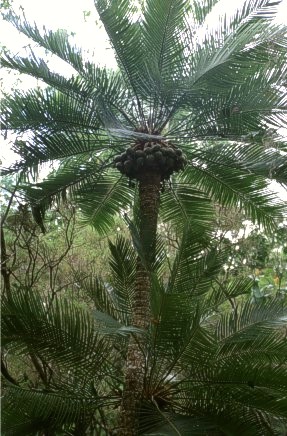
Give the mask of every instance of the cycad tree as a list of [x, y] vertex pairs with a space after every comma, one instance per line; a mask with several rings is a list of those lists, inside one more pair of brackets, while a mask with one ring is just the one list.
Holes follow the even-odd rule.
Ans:
[[[286, 28], [272, 23], [278, 2], [264, 0], [244, 1], [230, 18], [221, 17], [214, 31], [203, 25], [206, 17], [217, 1], [163, 0], [136, 2], [125, 0], [95, 0], [95, 7], [108, 36], [118, 64], [117, 71], [109, 71], [92, 64], [81, 51], [72, 46], [66, 32], [41, 30], [12, 14], [6, 17], [20, 31], [50, 53], [67, 62], [74, 72], [69, 79], [50, 70], [45, 60], [32, 53], [27, 57], [4, 55], [3, 65], [42, 80], [48, 86], [7, 96], [2, 105], [4, 129], [18, 134], [14, 147], [22, 159], [14, 168], [25, 172], [46, 161], [59, 160], [58, 170], [42, 183], [24, 188], [39, 222], [52, 202], [68, 196], [80, 206], [87, 222], [102, 232], [111, 226], [114, 214], [133, 204], [139, 213], [137, 238], [142, 248], [137, 261], [137, 272], [131, 301], [132, 325], [147, 330], [151, 320], [149, 304], [150, 282], [149, 269], [153, 260], [158, 216], [180, 227], [185, 220], [191, 222], [194, 228], [204, 230], [212, 220], [212, 202], [245, 209], [249, 217], [269, 227], [280, 211], [271, 195], [266, 192], [266, 177], [286, 183], [286, 162], [276, 147], [266, 146], [266, 132], [285, 125], [286, 96], [282, 90], [286, 69]], [[140, 340], [131, 339], [127, 358], [122, 409], [122, 432], [125, 436], [136, 433], [137, 413], [143, 390], [145, 360]]]
[[[163, 256], [153, 266], [151, 285], [151, 322], [148, 330], [138, 329], [130, 325], [133, 318], [131, 296], [137, 274], [137, 254], [128, 241], [121, 237], [111, 245], [110, 263], [111, 271], [109, 282], [99, 277], [91, 277], [83, 284], [90, 299], [89, 306], [84, 308], [59, 295], [52, 303], [33, 290], [16, 288], [2, 299], [2, 341], [5, 352], [31, 356], [45, 363], [48, 375], [37, 387], [32, 388], [15, 376], [13, 369], [3, 383], [2, 424], [3, 435], [70, 434], [79, 436], [86, 434], [107, 436], [119, 434], [117, 418], [121, 402], [125, 363], [129, 350], [129, 334], [144, 338], [143, 352], [145, 357], [144, 381], [136, 435], [225, 435], [234, 434], [258, 436], [270, 434], [282, 435], [286, 433], [287, 417], [286, 380], [286, 303], [280, 298], [254, 304], [247, 296], [251, 293], [252, 279], [235, 278], [226, 286], [218, 287], [214, 281], [226, 257], [214, 247], [204, 248], [201, 236], [189, 229], [184, 234], [167, 280], [160, 280]], [[227, 302], [231, 299], [236, 303], [236, 310]]]

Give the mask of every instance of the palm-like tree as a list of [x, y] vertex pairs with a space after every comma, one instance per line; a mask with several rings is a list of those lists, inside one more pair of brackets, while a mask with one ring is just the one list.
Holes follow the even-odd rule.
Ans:
[[[124, 378], [124, 364], [128, 353], [129, 335], [145, 335], [145, 362], [144, 383], [137, 434], [200, 435], [240, 434], [244, 435], [285, 434], [287, 422], [286, 375], [286, 304], [277, 299], [254, 304], [245, 296], [245, 303], [239, 304], [242, 295], [251, 293], [252, 280], [235, 278], [227, 287], [217, 288], [214, 281], [225, 259], [213, 246], [203, 249], [202, 237], [189, 229], [184, 234], [179, 250], [172, 265], [168, 279], [164, 282], [159, 278], [164, 255], [154, 264], [151, 288], [151, 306], [152, 322], [147, 332], [131, 326], [133, 318], [131, 296], [137, 276], [137, 254], [128, 241], [120, 237], [114, 244], [110, 243], [111, 253], [110, 260], [111, 274], [109, 284], [98, 277], [90, 277], [83, 286], [91, 297], [88, 310], [60, 296], [51, 303], [32, 290], [16, 289], [3, 299], [2, 318], [3, 346], [8, 353], [21, 352], [22, 356], [33, 356], [42, 365], [45, 361], [48, 375], [37, 388], [32, 389], [10, 375], [4, 383], [3, 420], [3, 434], [19, 435], [28, 434], [94, 434], [107, 435], [118, 434], [116, 421]], [[235, 312], [232, 307], [221, 310], [231, 298], [235, 301], [239, 298]]]
[[[221, 19], [215, 30], [209, 30], [202, 36], [205, 18], [217, 1], [164, 0], [137, 2], [126, 0], [95, 0], [95, 7], [107, 33], [118, 63], [118, 71], [110, 71], [96, 66], [85, 58], [84, 54], [71, 45], [65, 32], [42, 31], [11, 14], [6, 17], [21, 32], [51, 53], [68, 63], [75, 72], [69, 79], [51, 71], [45, 60], [33, 55], [26, 57], [4, 55], [3, 65], [42, 80], [49, 86], [43, 90], [17, 91], [3, 101], [3, 127], [19, 134], [14, 146], [22, 159], [14, 168], [25, 171], [49, 160], [60, 161], [58, 170], [42, 183], [26, 187], [26, 192], [32, 203], [36, 219], [41, 223], [45, 211], [52, 202], [68, 195], [79, 204], [87, 221], [103, 232], [112, 224], [114, 214], [133, 203], [139, 208], [138, 238], [142, 250], [137, 262], [137, 271], [132, 301], [132, 325], [145, 330], [150, 324], [150, 283], [149, 266], [153, 261], [158, 215], [178, 226], [187, 220], [199, 229], [208, 227], [212, 219], [212, 202], [218, 202], [227, 206], [244, 207], [250, 217], [269, 227], [280, 211], [272, 196], [266, 193], [266, 176], [285, 184], [287, 166], [279, 151], [272, 147], [266, 147], [265, 137], [267, 129], [281, 127], [285, 124], [286, 96], [281, 92], [286, 70], [286, 34], [284, 28], [272, 23], [277, 3], [266, 0], [246, 1], [230, 19]], [[122, 434], [135, 434], [137, 409], [143, 392], [144, 374], [144, 358], [140, 341], [130, 339], [122, 411]], [[127, 185], [127, 178], [137, 186]]]

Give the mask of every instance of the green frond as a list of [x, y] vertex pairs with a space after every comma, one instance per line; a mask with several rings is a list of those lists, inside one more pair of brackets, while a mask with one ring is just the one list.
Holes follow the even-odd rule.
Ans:
[[133, 190], [129, 187], [126, 179], [119, 176], [117, 171], [110, 171], [101, 175], [101, 176], [94, 185], [86, 186], [78, 190], [74, 198], [83, 213], [83, 222], [92, 226], [100, 233], [104, 233], [114, 225], [114, 218], [120, 211], [124, 211], [127, 206], [131, 203], [133, 196]]
[[192, 435], [201, 436], [204, 434], [211, 434], [215, 436], [220, 436], [220, 431], [216, 424], [210, 419], [208, 417], [186, 416], [163, 409], [162, 411], [160, 399], [153, 399], [155, 400], [145, 404], [142, 408], [140, 418], [140, 428], [141, 434], [148, 436], [162, 436], [166, 435], [173, 436], [189, 436], [192, 431]]
[[246, 1], [246, 0], [240, 3], [242, 4], [235, 5], [233, 13], [229, 14], [228, 20], [226, 16], [217, 24], [222, 25], [223, 29], [228, 33], [238, 30], [238, 26], [239, 27], [246, 24], [249, 25], [249, 22], [264, 20], [272, 20], [275, 16], [278, 10], [278, 6], [283, 0], [277, 0], [273, 1], [267, 0], [258, 0]]
[[250, 296], [252, 288], [254, 282], [252, 278], [246, 277], [232, 278], [228, 283], [223, 286], [215, 279], [214, 283], [212, 283], [212, 291], [205, 296], [201, 303], [201, 310], [204, 318], [208, 317], [212, 314], [218, 311], [218, 310], [222, 304], [226, 303], [227, 300], [231, 300], [244, 295]]
[[[275, 17], [277, 10], [273, 3], [266, 6], [262, 14], [262, 7], [257, 6], [249, 8], [250, 2], [245, 1], [243, 4], [243, 9], [247, 13], [238, 10], [230, 30], [228, 28], [228, 24], [225, 17], [219, 22], [223, 27], [217, 28], [213, 31], [208, 29], [204, 42], [204, 44], [198, 44], [197, 49], [191, 58], [191, 66], [190, 85], [198, 87], [208, 84], [223, 89], [229, 85], [232, 86], [234, 81], [243, 83], [243, 77], [253, 76], [251, 74], [258, 71], [258, 63], [268, 63], [268, 45], [271, 37], [275, 42], [274, 48], [278, 49], [278, 53], [282, 52], [282, 48], [278, 44], [276, 47], [276, 38], [282, 38], [282, 28], [273, 26], [269, 22], [270, 19]], [[276, 72], [280, 68], [281, 63], [275, 66]], [[265, 5], [269, 2], [267, 1], [262, 1]], [[265, 44], [264, 48], [261, 44]], [[247, 72], [245, 67], [248, 67]]]
[[[98, 331], [103, 335], [111, 336], [115, 336], [117, 341], [117, 346], [119, 346], [121, 337], [125, 338], [126, 337], [132, 334], [144, 334], [145, 332], [139, 328], [129, 325], [124, 325], [114, 318], [106, 313], [94, 309], [93, 314], [94, 318]], [[125, 351], [124, 350], [124, 345], [128, 345], [124, 341], [121, 347], [121, 352]]]
[[156, 2], [152, 0], [148, 0], [145, 4], [142, 27], [143, 37], [143, 43], [145, 48], [148, 52], [150, 57], [148, 62], [153, 62], [159, 78], [171, 81], [171, 78], [176, 75], [185, 62], [184, 49], [185, 48], [182, 39], [182, 32], [186, 31], [185, 16], [189, 7], [189, 2], [185, 0], [170, 0], [166, 1], [160, 0]]
[[55, 203], [61, 203], [67, 200], [80, 208], [81, 214], [81, 221], [86, 224], [92, 225], [99, 233], [104, 233], [114, 225], [114, 219], [116, 215], [128, 205], [130, 204], [132, 196], [132, 189], [128, 187], [126, 180], [120, 177], [117, 171], [105, 171], [109, 165], [105, 162], [105, 158], [92, 158], [88, 155], [65, 160], [57, 170], [49, 175], [47, 179], [39, 183], [21, 186], [21, 190], [24, 195], [31, 205], [37, 222], [42, 223], [45, 213], [50, 206]]
[[[286, 423], [286, 341], [284, 335], [284, 325], [286, 325], [286, 305], [275, 299], [265, 304], [255, 305], [249, 302], [244, 303], [241, 309], [226, 315], [212, 315], [204, 321], [204, 310], [208, 311], [208, 307], [200, 307], [200, 299], [196, 302], [192, 299], [185, 298], [184, 294], [166, 294], [162, 293], [161, 312], [153, 328], [150, 341], [153, 346], [149, 351], [150, 371], [147, 383], [147, 390], [158, 405], [159, 414], [162, 418], [171, 409], [191, 420], [201, 417], [203, 426], [206, 421], [215, 431], [231, 433], [239, 430], [244, 435], [255, 434], [259, 436], [267, 427], [270, 432]], [[218, 325], [225, 333], [214, 335], [214, 318], [219, 317]], [[240, 282], [229, 288], [229, 295], [239, 294]], [[159, 416], [149, 422], [154, 432], [161, 420]], [[171, 414], [169, 424], [176, 424], [176, 417]], [[251, 287], [247, 282], [242, 284], [246, 291]]]
[[[81, 286], [85, 293], [92, 301], [96, 309], [109, 315], [120, 322], [126, 325], [130, 324], [129, 320], [130, 310], [127, 302], [128, 298], [121, 297], [123, 298], [121, 300], [116, 293], [117, 289], [112, 287], [110, 283], [103, 280], [95, 276], [91, 276], [83, 281]], [[121, 303], [126, 305], [121, 308]]]
[[[286, 190], [287, 186], [287, 169], [286, 156], [283, 155], [280, 159], [280, 164], [275, 166], [275, 168], [271, 166], [271, 168], [269, 172], [269, 175], [272, 180], [275, 180], [282, 185]], [[260, 173], [262, 170], [260, 167], [259, 169]], [[263, 172], [265, 169], [264, 167]]]
[[[202, 377], [207, 377], [212, 385], [212, 380], [222, 386], [226, 383], [231, 389], [233, 385], [238, 391], [236, 395], [236, 401], [243, 404], [247, 401], [252, 406], [262, 408], [265, 400], [264, 410], [268, 411], [269, 404], [272, 397], [268, 394], [269, 390], [277, 395], [275, 402], [278, 407], [277, 414], [285, 416], [280, 404], [284, 404], [284, 392], [287, 381], [285, 361], [286, 353], [286, 343], [283, 330], [286, 325], [286, 304], [274, 299], [262, 304], [253, 304], [248, 301], [241, 307], [230, 313], [220, 315], [215, 327], [212, 317], [204, 323], [211, 333], [215, 330], [217, 339], [217, 348], [211, 359], [212, 365], [202, 373]], [[256, 388], [253, 396], [246, 387]], [[260, 407], [256, 403], [261, 397], [262, 403]], [[269, 397], [269, 401], [264, 395], [264, 391]]]
[[168, 222], [172, 224], [181, 231], [185, 223], [192, 223], [193, 228], [197, 228], [200, 233], [209, 229], [211, 223], [214, 218], [214, 211], [209, 199], [202, 190], [196, 188], [194, 184], [185, 183], [185, 180], [180, 176], [173, 179], [172, 183], [166, 187], [161, 197], [160, 211], [160, 215], [163, 222]]
[[191, 3], [191, 7], [192, 17], [194, 22], [196, 26], [201, 25], [203, 24], [206, 18], [219, 1], [220, 0], [193, 0]]
[[[178, 85], [178, 96], [172, 103], [169, 118], [175, 115], [179, 110], [192, 107], [196, 110], [202, 101], [207, 111], [222, 97], [235, 96], [236, 90], [241, 89], [237, 93], [237, 98], [242, 92], [242, 107], [252, 103], [249, 97], [252, 96], [252, 88], [257, 90], [255, 94], [259, 100], [263, 88], [269, 90], [271, 95], [278, 94], [270, 84], [282, 83], [286, 74], [286, 32], [283, 27], [275, 26], [264, 22], [264, 18], [257, 21], [243, 21], [240, 29], [235, 30], [228, 35], [225, 29], [226, 21], [221, 30], [216, 29], [214, 35], [210, 29], [204, 42], [190, 45], [190, 54], [187, 58], [185, 77], [180, 77]], [[209, 115], [210, 120], [206, 117], [208, 122], [219, 116], [219, 113], [212, 115], [210, 110]], [[267, 100], [266, 110], [268, 110], [268, 94], [263, 94]], [[237, 106], [238, 102], [234, 99], [231, 107]], [[264, 108], [260, 105], [258, 109], [263, 113]], [[270, 59], [276, 59], [276, 63], [272, 63]], [[199, 126], [206, 124], [198, 122]], [[252, 106], [256, 111], [256, 105]]]
[[178, 89], [175, 85], [178, 81], [178, 77], [183, 75], [186, 61], [184, 51], [186, 44], [183, 37], [189, 31], [185, 16], [186, 13], [189, 9], [189, 3], [185, 0], [166, 1], [160, 0], [156, 2], [150, 0], [142, 4], [140, 20], [141, 42], [144, 55], [142, 60], [143, 65], [141, 75], [142, 87], [141, 94], [143, 98], [148, 104], [146, 117], [148, 127], [153, 130], [160, 130], [160, 126], [165, 123], [169, 113], [171, 104], [178, 95]]
[[[201, 410], [201, 414], [209, 417], [212, 421], [220, 426], [223, 431], [235, 431], [241, 427], [241, 434], [253, 434], [260, 435], [267, 424], [270, 431], [274, 431], [276, 419], [281, 420], [286, 423], [286, 399], [284, 393], [284, 389], [280, 389], [280, 376], [283, 375], [282, 384], [286, 386], [284, 375], [286, 368], [282, 368], [280, 372], [276, 370], [280, 367], [274, 368], [269, 367], [269, 372], [272, 371], [274, 377], [270, 385], [264, 386], [264, 380], [261, 381], [260, 373], [262, 368], [259, 367], [252, 369], [249, 364], [249, 371], [246, 364], [244, 373], [240, 365], [226, 366], [226, 372], [224, 371], [225, 361], [219, 370], [220, 362], [212, 360], [214, 367], [214, 371], [206, 372], [199, 370], [197, 374], [192, 374], [190, 381], [183, 381], [179, 390], [178, 403], [178, 407], [182, 412], [191, 415], [196, 414]], [[224, 424], [224, 417], [229, 416], [228, 423]], [[245, 425], [247, 419], [249, 425]], [[277, 378], [275, 383], [275, 374]]]
[[111, 270], [112, 288], [110, 292], [116, 302], [116, 306], [124, 313], [128, 314], [130, 316], [133, 302], [135, 278], [136, 274], [136, 254], [132, 246], [131, 241], [127, 240], [122, 237], [117, 237], [116, 243], [109, 241], [110, 255], [109, 263]]
[[71, 88], [69, 91], [68, 79], [55, 72], [51, 71], [47, 63], [44, 59], [39, 59], [35, 57], [30, 57], [12, 56], [5, 52], [1, 56], [1, 66], [6, 68], [15, 70], [21, 73], [26, 74], [41, 80], [48, 85], [62, 91], [66, 90], [71, 92]]
[[[32, 58], [27, 58], [16, 56], [12, 57], [6, 54], [1, 58], [2, 65], [10, 69], [14, 69], [22, 73], [36, 77], [66, 96], [67, 101], [71, 101], [71, 106], [82, 107], [90, 123], [93, 119], [97, 121], [96, 125], [89, 125], [94, 130], [99, 121], [103, 124], [107, 123], [114, 126], [119, 124], [118, 118], [123, 122], [128, 122], [129, 125], [135, 125], [135, 120], [131, 103], [130, 93], [126, 86], [120, 72], [110, 71], [96, 66], [89, 62], [85, 62], [85, 70], [79, 75], [74, 75], [69, 78], [64, 77], [50, 70], [48, 65], [44, 59]], [[6, 102], [3, 98], [3, 108], [7, 106], [9, 112], [10, 104], [15, 105], [12, 97], [8, 97]], [[80, 126], [81, 116], [76, 121], [76, 125]], [[20, 96], [19, 92], [16, 97], [27, 98], [25, 94]], [[60, 115], [60, 121], [67, 110], [65, 107], [64, 113]], [[6, 126], [6, 120], [3, 115], [3, 122]], [[38, 100], [33, 105], [41, 104]], [[82, 127], [87, 127], [86, 120]], [[8, 128], [13, 128], [13, 125], [8, 124]], [[20, 113], [21, 119], [25, 115]], [[51, 120], [47, 119], [47, 126]], [[38, 90], [36, 91], [38, 94], [42, 91]], [[57, 106], [52, 109], [57, 110]], [[54, 95], [59, 95], [54, 92]]]
[[[184, 94], [184, 98], [176, 104], [178, 113], [170, 124], [168, 136], [177, 140], [182, 137], [182, 143], [188, 138], [198, 138], [199, 140], [211, 138], [226, 138], [230, 140], [244, 141], [259, 134], [263, 134], [272, 125], [276, 128], [283, 127], [286, 123], [286, 96], [273, 84], [277, 81], [276, 77], [272, 78], [276, 71], [269, 68], [260, 72], [255, 71], [249, 79], [246, 74], [242, 74], [242, 83], [236, 81], [239, 77], [237, 73], [230, 72], [230, 74], [220, 72], [219, 82], [226, 87], [221, 91], [216, 89], [215, 77], [211, 75], [211, 83], [205, 86], [205, 90], [192, 89]], [[222, 77], [224, 73], [232, 82], [231, 86], [226, 85]], [[279, 71], [284, 75], [286, 59], [285, 57], [282, 67]], [[182, 114], [178, 111], [183, 108]]]
[[49, 208], [53, 204], [65, 203], [68, 198], [71, 203], [78, 191], [86, 186], [94, 185], [101, 176], [105, 166], [99, 159], [91, 159], [90, 154], [86, 155], [82, 155], [70, 159], [62, 161], [59, 168], [55, 171], [51, 172], [43, 182], [39, 183], [22, 185], [21, 189], [22, 193], [31, 205], [32, 211], [36, 222], [43, 228], [44, 224], [45, 213]]
[[150, 385], [149, 391], [160, 389], [165, 383], [170, 384], [169, 380], [176, 382], [182, 378], [189, 369], [192, 361], [192, 369], [196, 372], [198, 367], [203, 367], [210, 357], [214, 348], [214, 344], [210, 335], [206, 330], [201, 327], [200, 322], [201, 316], [198, 301], [192, 302], [192, 298], [188, 297], [187, 294], [179, 293], [175, 294], [163, 293], [161, 300], [159, 313], [153, 313], [154, 321], [150, 333], [150, 337], [148, 349], [148, 369], [149, 373], [146, 384]]
[[85, 310], [77, 307], [66, 300], [55, 300], [52, 304], [47, 300], [43, 299], [34, 292], [23, 289], [16, 289], [13, 293], [3, 298], [2, 309], [2, 342], [3, 346], [15, 349], [24, 354], [32, 352], [44, 356], [47, 361], [51, 360], [60, 364], [63, 369], [69, 370], [74, 367], [77, 373], [82, 376], [82, 384], [87, 377], [100, 380], [103, 369], [109, 363], [112, 344], [106, 337], [101, 337], [97, 332], [92, 316]]
[[83, 131], [74, 132], [68, 130], [61, 132], [53, 132], [55, 133], [44, 131], [43, 133], [31, 132], [28, 138], [24, 140], [20, 139], [15, 140], [13, 145], [12, 150], [19, 154], [21, 160], [11, 169], [8, 168], [7, 172], [11, 171], [14, 169], [24, 169], [27, 171], [36, 165], [55, 160], [68, 158], [72, 156], [84, 155], [81, 159], [85, 159], [88, 153], [95, 153], [110, 149], [110, 144], [106, 136], [101, 134], [95, 134]]
[[63, 160], [57, 169], [52, 171], [42, 182], [22, 186], [22, 190], [29, 202], [35, 206], [43, 206], [45, 210], [54, 202], [59, 202], [68, 198], [72, 200], [78, 191], [93, 184], [97, 183], [107, 165], [98, 157], [91, 158], [90, 153]]
[[56, 430], [61, 431], [63, 425], [71, 426], [75, 423], [91, 419], [91, 415], [95, 412], [102, 402], [97, 396], [84, 396], [83, 393], [74, 395], [66, 391], [57, 391], [41, 389], [27, 389], [12, 385], [4, 386], [4, 397], [2, 403], [2, 429], [6, 435], [35, 434], [39, 431], [52, 430]]
[[[268, 188], [268, 180], [274, 180], [280, 183], [284, 184], [287, 176], [286, 171], [286, 159], [285, 152], [281, 149], [281, 145], [276, 143], [270, 145], [269, 147], [265, 145], [265, 138], [258, 135], [258, 143], [242, 143], [244, 142], [230, 144], [221, 141], [211, 147], [201, 144], [200, 148], [194, 147], [194, 152], [189, 154], [190, 158], [192, 155], [195, 160], [199, 157], [199, 159], [203, 158], [206, 165], [213, 160], [212, 153], [217, 154], [222, 157], [222, 162], [225, 167], [229, 166], [235, 168], [243, 174], [245, 173], [251, 174], [263, 184], [265, 179], [267, 190]], [[203, 159], [202, 161], [202, 166], [204, 166]]]
[[[266, 178], [252, 173], [249, 169], [247, 165], [240, 168], [240, 164], [236, 160], [236, 154], [232, 157], [231, 147], [208, 147], [206, 151], [202, 150], [189, 163], [188, 167], [181, 177], [184, 182], [201, 190], [210, 198], [214, 201], [226, 206], [237, 208], [246, 212], [247, 216], [255, 222], [269, 230], [275, 225], [276, 219], [280, 217], [284, 212], [284, 203], [279, 200], [276, 195], [269, 190]], [[192, 159], [192, 153], [189, 157]]]
[[196, 365], [198, 349], [201, 348], [201, 360], [206, 345], [209, 354], [212, 347], [209, 334], [204, 332], [200, 325], [201, 317], [204, 317], [204, 310], [210, 311], [210, 306], [202, 311], [204, 296], [211, 288], [211, 283], [218, 273], [224, 261], [224, 254], [219, 254], [213, 249], [205, 246], [200, 235], [193, 231], [192, 227], [187, 227], [185, 231], [179, 248], [171, 269], [170, 277], [165, 287], [153, 281], [153, 285], [151, 293], [154, 324], [151, 331], [151, 344], [152, 348], [151, 359], [152, 378], [167, 377], [180, 371], [180, 361], [190, 358]]
[[133, 91], [137, 101], [138, 118], [145, 124], [145, 118], [143, 112], [142, 104], [139, 99], [143, 88], [146, 92], [147, 84], [142, 80], [143, 72], [145, 68], [143, 57], [144, 53], [141, 41], [140, 30], [140, 24], [135, 18], [136, 9], [133, 3], [128, 0], [94, 0], [94, 4], [107, 33], [116, 55], [120, 67], [125, 77], [128, 84]]
[[25, 17], [22, 19], [11, 12], [3, 16], [7, 21], [14, 25], [17, 30], [22, 33], [42, 47], [66, 62], [71, 65], [74, 69], [80, 73], [84, 70], [84, 65], [83, 56], [80, 49], [71, 45], [69, 41], [69, 35], [65, 30], [49, 31], [44, 26], [41, 32], [36, 24], [33, 26], [27, 21]]
[[[276, 413], [274, 409], [273, 414], [260, 409], [262, 407], [254, 408], [247, 403], [237, 401], [238, 389], [233, 384], [222, 386], [214, 384], [205, 384], [197, 385], [191, 382], [186, 392], [183, 386], [183, 392], [179, 395], [178, 408], [182, 413], [191, 416], [199, 414], [203, 419], [207, 418], [208, 422], [213, 424], [218, 434], [231, 434], [254, 435], [259, 436], [267, 433], [274, 434], [274, 430], [279, 427], [280, 423], [286, 424], [286, 419], [277, 415], [275, 419]], [[241, 389], [247, 392], [253, 389], [246, 384]], [[278, 400], [282, 398], [282, 394], [277, 395]]]
[[196, 233], [191, 226], [187, 226], [184, 230], [182, 238], [173, 263], [171, 269], [169, 279], [167, 286], [167, 292], [172, 293], [187, 293], [192, 298], [205, 293], [209, 290], [212, 281], [218, 274], [226, 258], [225, 252], [218, 252], [216, 248], [207, 246], [202, 235]]
[[3, 104], [2, 121], [6, 128], [19, 132], [29, 131], [30, 129], [34, 130], [34, 134], [46, 130], [50, 134], [54, 132], [69, 130], [76, 132], [81, 130], [95, 133], [99, 131], [100, 125], [99, 109], [96, 100], [91, 104], [91, 100], [84, 101], [79, 98], [77, 100], [72, 96], [67, 95], [50, 88], [43, 90], [38, 89], [25, 92], [17, 92], [11, 96], [7, 96]]
[[[82, 287], [92, 300], [96, 309], [109, 315], [126, 326], [130, 325], [131, 316], [134, 293], [134, 287], [137, 263], [137, 249], [133, 245], [130, 240], [126, 239], [119, 235], [115, 242], [109, 241], [110, 254], [109, 259], [110, 272], [108, 276], [105, 280], [93, 275], [83, 281]], [[157, 276], [155, 272], [160, 270], [163, 260], [162, 246], [156, 248], [157, 255], [154, 263], [152, 266], [152, 275], [151, 280], [155, 280]]]
[[263, 335], [268, 335], [269, 329], [279, 328], [277, 326], [283, 326], [287, 323], [286, 312], [287, 308], [285, 302], [277, 299], [255, 304], [250, 301], [245, 304], [239, 313], [223, 315], [216, 328], [216, 333], [218, 340], [225, 344], [235, 344], [239, 343], [243, 340], [250, 341], [258, 339], [260, 331]]
[[132, 242], [133, 246], [134, 252], [138, 257], [149, 275], [151, 280], [154, 274], [161, 275], [163, 271], [164, 263], [166, 256], [163, 238], [162, 238], [160, 234], [157, 234], [153, 242], [153, 254], [151, 258], [150, 252], [145, 250], [145, 240], [141, 238], [139, 229], [141, 218], [140, 212], [138, 206], [138, 197], [136, 196], [134, 204], [133, 215], [133, 221], [125, 214], [124, 218], [128, 227]]

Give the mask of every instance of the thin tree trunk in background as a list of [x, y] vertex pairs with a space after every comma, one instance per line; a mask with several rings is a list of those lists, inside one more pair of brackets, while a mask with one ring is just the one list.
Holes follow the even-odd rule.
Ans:
[[0, 224], [1, 240], [0, 244], [1, 250], [1, 274], [3, 278], [3, 284], [4, 286], [3, 293], [8, 292], [10, 293], [11, 289], [10, 280], [10, 272], [8, 268], [8, 263], [9, 257], [7, 254], [6, 248], [6, 244], [4, 230], [4, 224], [7, 218], [17, 190], [19, 183], [19, 179], [16, 183], [12, 192], [9, 191], [11, 195], [8, 202], [7, 206], [2, 216], [1, 217]]
[[[145, 356], [143, 351], [144, 345], [142, 336], [137, 336], [137, 338], [131, 337], [129, 343], [126, 364], [125, 380], [123, 393], [122, 406], [120, 416], [120, 436], [136, 436], [138, 433], [138, 412], [141, 401], [144, 384]], [[148, 261], [152, 261], [154, 253], [157, 229], [157, 223], [159, 207], [160, 187], [160, 182], [161, 178], [159, 174], [147, 173], [142, 175], [139, 181], [139, 210], [140, 226], [139, 230], [141, 243]], [[150, 321], [150, 282], [149, 275], [139, 257], [138, 259], [132, 313], [132, 325], [143, 330], [148, 328]]]
[[1, 273], [3, 280], [3, 293], [10, 293], [11, 288], [10, 283], [10, 273], [8, 267], [8, 257], [6, 249], [6, 244], [4, 232], [2, 224], [1, 225], [0, 231], [1, 233]]

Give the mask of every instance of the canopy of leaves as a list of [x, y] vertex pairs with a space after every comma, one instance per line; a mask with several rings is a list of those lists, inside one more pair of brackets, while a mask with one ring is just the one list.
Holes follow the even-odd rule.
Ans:
[[[50, 202], [59, 201], [66, 194], [81, 207], [88, 222], [101, 232], [106, 231], [113, 223], [114, 213], [132, 203], [131, 190], [120, 177], [119, 173], [111, 170], [115, 156], [137, 141], [162, 141], [179, 146], [187, 156], [188, 162], [184, 175], [172, 178], [166, 192], [161, 211], [164, 220], [172, 218], [177, 224], [186, 220], [197, 222], [200, 215], [203, 225], [208, 226], [212, 218], [210, 202], [219, 202], [226, 206], [245, 208], [250, 217], [269, 228], [281, 212], [281, 208], [269, 192], [266, 178], [271, 178], [286, 186], [286, 145], [272, 134], [286, 125], [286, 94], [284, 86], [286, 79], [286, 28], [273, 22], [280, 1], [260, 0], [242, 2], [231, 16], [222, 16], [214, 27], [206, 26], [206, 17], [218, 1], [214, 0], [149, 0], [142, 2], [132, 2], [128, 0], [95, 0], [95, 7], [115, 54], [119, 69], [112, 71], [95, 65], [88, 60], [86, 54], [72, 44], [66, 32], [41, 29], [10, 12], [5, 15], [6, 19], [48, 53], [66, 62], [75, 72], [68, 78], [49, 69], [46, 59], [37, 56], [36, 49], [26, 56], [2, 54], [2, 66], [39, 78], [47, 87], [22, 91], [18, 90], [2, 99], [2, 121], [4, 130], [18, 134], [13, 146], [22, 159], [11, 169], [26, 172], [47, 161], [58, 160], [59, 169], [42, 183], [22, 187], [40, 222]], [[271, 134], [271, 146], [266, 144]]]

